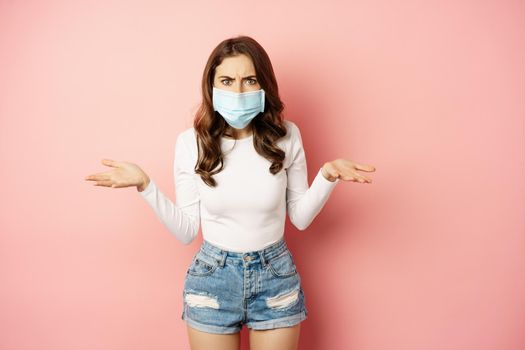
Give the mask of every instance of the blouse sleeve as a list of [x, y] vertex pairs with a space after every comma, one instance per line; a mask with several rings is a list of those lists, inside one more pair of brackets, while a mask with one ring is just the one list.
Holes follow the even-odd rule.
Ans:
[[300, 230], [305, 230], [322, 209], [339, 180], [330, 181], [323, 176], [321, 168], [320, 167], [310, 187], [308, 187], [307, 170], [307, 164], [300, 131], [296, 125], [292, 122], [291, 127], [291, 163], [287, 170], [287, 189], [286, 194], [287, 210], [290, 220], [294, 226]]
[[139, 193], [154, 211], [156, 215], [168, 230], [180, 241], [184, 244], [189, 244], [196, 238], [200, 225], [200, 199], [194, 171], [195, 162], [192, 158], [189, 149], [180, 134], [178, 135], [175, 146], [174, 167], [173, 165], [176, 196], [176, 205], [164, 194], [160, 190], [152, 179], [146, 188]]

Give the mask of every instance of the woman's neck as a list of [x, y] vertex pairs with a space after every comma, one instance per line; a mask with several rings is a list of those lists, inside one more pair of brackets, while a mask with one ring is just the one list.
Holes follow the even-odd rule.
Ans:
[[225, 135], [230, 135], [229, 138], [238, 139], [246, 138], [247, 137], [251, 136], [253, 131], [251, 127], [251, 125], [249, 125], [242, 129], [236, 129], [231, 127], [226, 130]]

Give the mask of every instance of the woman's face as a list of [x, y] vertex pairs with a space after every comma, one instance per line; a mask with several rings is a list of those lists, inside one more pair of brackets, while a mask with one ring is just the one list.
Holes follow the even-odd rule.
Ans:
[[214, 77], [213, 86], [217, 88], [238, 93], [260, 90], [261, 88], [257, 79], [253, 63], [250, 57], [244, 54], [240, 54], [240, 55], [224, 58], [221, 64], [216, 67]]

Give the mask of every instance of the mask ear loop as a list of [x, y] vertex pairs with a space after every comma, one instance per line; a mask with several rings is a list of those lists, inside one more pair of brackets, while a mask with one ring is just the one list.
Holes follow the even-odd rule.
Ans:
[[262, 90], [261, 97], [261, 111], [259, 112], [264, 113], [265, 103], [265, 93], [264, 89], [260, 89]]

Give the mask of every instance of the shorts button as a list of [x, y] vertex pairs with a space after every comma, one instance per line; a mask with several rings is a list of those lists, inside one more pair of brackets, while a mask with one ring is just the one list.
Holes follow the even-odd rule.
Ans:
[[252, 257], [250, 256], [246, 256], [245, 259], [245, 261], [251, 261], [252, 259]]

